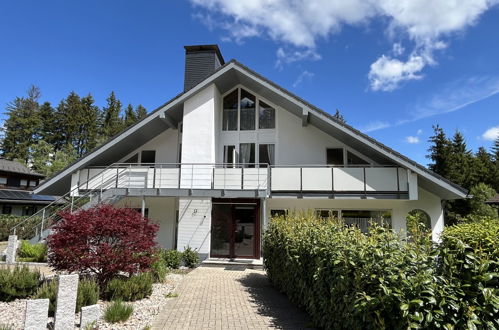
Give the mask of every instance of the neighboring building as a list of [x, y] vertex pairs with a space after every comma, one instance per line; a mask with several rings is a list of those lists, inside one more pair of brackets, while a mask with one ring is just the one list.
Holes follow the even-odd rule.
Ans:
[[55, 195], [68, 193], [76, 199], [89, 197], [117, 205], [140, 209], [159, 224], [158, 241], [163, 247], [182, 250], [189, 246], [198, 250], [203, 257], [246, 258], [261, 258], [261, 234], [272, 215], [285, 213], [290, 210], [312, 210], [321, 216], [335, 216], [366, 231], [369, 219], [388, 221], [396, 231], [405, 231], [407, 214], [414, 209], [423, 210], [430, 218], [433, 237], [436, 241], [444, 225], [442, 201], [465, 198], [466, 191], [321, 110], [234, 60], [225, 63], [217, 45], [186, 46], [184, 91], [152, 112], [149, 116], [83, 157], [40, 185], [34, 192]]
[[32, 191], [44, 177], [43, 175], [33, 172], [28, 168], [20, 163], [4, 159], [0, 159], [0, 210], [1, 214], [10, 214], [20, 216], [28, 216], [32, 215], [42, 208], [55, 200], [53, 196], [34, 195]]

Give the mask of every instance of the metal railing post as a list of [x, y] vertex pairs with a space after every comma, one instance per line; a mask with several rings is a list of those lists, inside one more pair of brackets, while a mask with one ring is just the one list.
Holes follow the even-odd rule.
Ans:
[[73, 213], [74, 197], [75, 196], [71, 196], [71, 202], [70, 209], [70, 213]]
[[43, 209], [42, 214], [41, 230], [42, 233], [43, 231], [45, 219], [45, 211], [47, 210]]
[[194, 164], [191, 164], [191, 184], [190, 189], [193, 189], [193, 178], [194, 168]]

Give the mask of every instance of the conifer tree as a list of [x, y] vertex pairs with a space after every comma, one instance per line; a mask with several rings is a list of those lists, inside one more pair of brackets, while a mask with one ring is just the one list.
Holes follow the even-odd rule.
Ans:
[[116, 96], [113, 90], [107, 99], [107, 105], [103, 109], [103, 119], [101, 135], [105, 140], [119, 133], [123, 130], [123, 121], [121, 117], [122, 105], [120, 101], [116, 97]]
[[37, 135], [38, 139], [46, 142], [52, 144], [56, 143], [60, 138], [60, 129], [58, 129], [58, 124], [55, 110], [49, 102], [44, 102], [39, 109], [39, 114], [41, 123], [39, 131]]
[[451, 142], [447, 138], [442, 128], [438, 125], [433, 126], [434, 131], [434, 135], [430, 137], [429, 141], [431, 144], [430, 148], [427, 150], [431, 153], [425, 157], [429, 158], [433, 162], [429, 164], [429, 168], [436, 173], [445, 177], [448, 178], [450, 173], [450, 166], [452, 161], [451, 157], [452, 153], [452, 149]]
[[146, 117], [147, 115], [147, 111], [143, 106], [139, 104], [136, 109], [136, 117], [138, 121], [139, 121]]
[[451, 150], [452, 152], [448, 179], [464, 187], [470, 187], [469, 176], [470, 178], [470, 168], [472, 160], [471, 152], [467, 148], [466, 142], [461, 132], [456, 131], [451, 142]]
[[137, 117], [132, 105], [130, 104], [129, 103], [126, 109], [125, 108], [125, 113], [124, 124], [125, 128], [130, 126], [134, 124], [137, 120]]
[[6, 112], [8, 116], [4, 123], [5, 135], [2, 145], [2, 152], [4, 157], [11, 160], [18, 160], [25, 163], [29, 162], [30, 147], [36, 140], [36, 135], [39, 131], [41, 124], [39, 113], [39, 105], [38, 101], [40, 97], [40, 92], [39, 88], [35, 86], [31, 86], [27, 93], [27, 97], [17, 97], [7, 105]]

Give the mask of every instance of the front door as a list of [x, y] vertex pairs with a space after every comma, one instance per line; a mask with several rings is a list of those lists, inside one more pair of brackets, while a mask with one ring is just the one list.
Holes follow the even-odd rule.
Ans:
[[259, 200], [247, 199], [214, 199], [212, 203], [211, 245], [211, 257], [237, 258], [260, 258], [260, 233]]

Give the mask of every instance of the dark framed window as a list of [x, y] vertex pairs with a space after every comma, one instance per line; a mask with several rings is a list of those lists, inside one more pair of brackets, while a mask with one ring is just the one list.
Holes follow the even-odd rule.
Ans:
[[234, 164], [236, 161], [235, 157], [236, 151], [235, 146], [233, 145], [227, 145], [225, 146], [224, 147], [224, 158], [223, 162], [226, 164]]
[[253, 143], [242, 143], [240, 144], [239, 153], [239, 163], [243, 165], [245, 167], [254, 167], [255, 165], [255, 144]]
[[349, 151], [347, 151], [347, 164], [350, 165], [367, 165], [370, 163], [368, 162], [354, 154]]
[[326, 152], [327, 164], [328, 165], [344, 165], [344, 159], [343, 148], [328, 148]]
[[274, 165], [275, 163], [275, 145], [273, 144], [260, 144], [259, 147], [259, 163], [261, 164]]
[[[144, 213], [144, 217], [147, 218], [148, 218], [149, 214], [149, 209], [147, 208], [145, 208]], [[142, 209], [140, 208], [134, 208], [132, 209], [138, 212], [138, 213], [142, 214]]]
[[259, 101], [259, 128], [262, 129], [274, 129], [275, 127], [275, 109], [267, 104], [261, 101]]
[[255, 130], [255, 124], [256, 100], [255, 96], [251, 94], [243, 89], [241, 89], [240, 104], [240, 130]]
[[238, 89], [236, 89], [232, 92], [223, 98], [223, 121], [222, 130], [227, 131], [233, 131], [237, 130], [238, 112]]
[[22, 211], [22, 216], [30, 216], [36, 213], [36, 206], [23, 206]]
[[141, 153], [141, 163], [146, 164], [152, 164], [156, 162], [155, 155], [156, 155], [156, 151], [154, 150], [143, 150]]
[[7, 186], [15, 187], [19, 187], [20, 185], [20, 179], [16, 177], [8, 177], [7, 180]]

